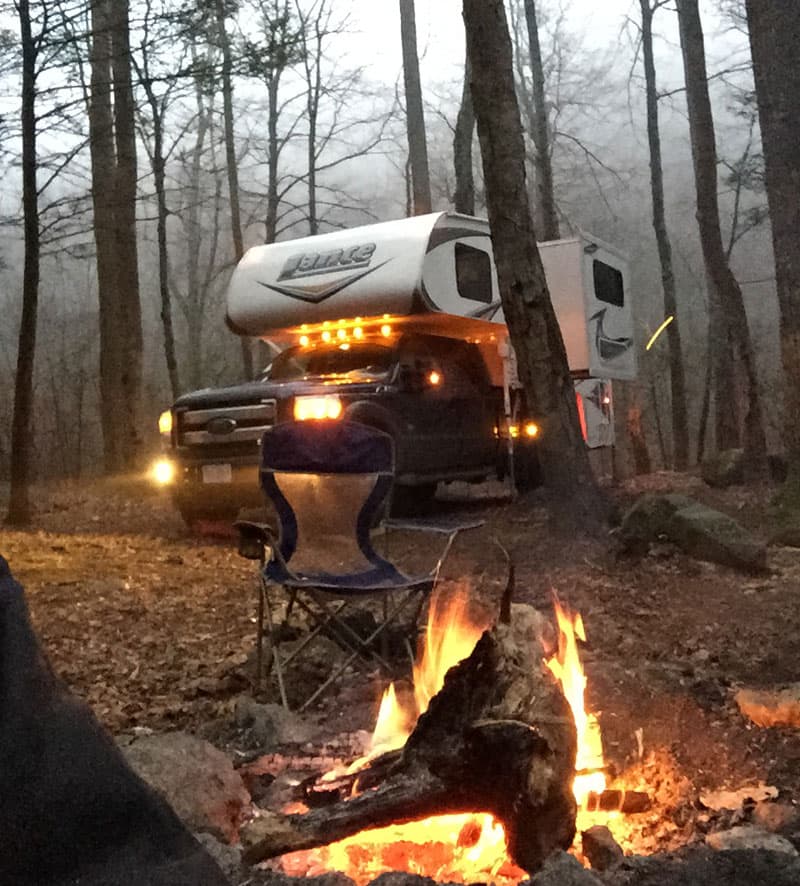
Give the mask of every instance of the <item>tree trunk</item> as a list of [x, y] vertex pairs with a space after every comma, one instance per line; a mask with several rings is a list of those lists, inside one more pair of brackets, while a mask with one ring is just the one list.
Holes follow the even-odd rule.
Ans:
[[765, 165], [767, 193], [772, 231], [780, 320], [781, 351], [785, 382], [784, 421], [784, 443], [789, 463], [787, 491], [793, 490], [795, 507], [800, 500], [800, 67], [798, 63], [798, 37], [800, 33], [800, 5], [786, 0], [746, 0], [747, 13]]
[[[766, 445], [761, 412], [754, 355], [741, 291], [727, 263], [721, 235], [717, 190], [717, 160], [713, 119], [708, 88], [703, 35], [697, 0], [677, 0], [681, 44], [683, 56], [697, 203], [697, 217], [705, 266], [712, 285], [712, 305], [714, 296], [719, 307], [719, 317], [712, 315], [713, 335], [711, 344], [732, 354], [734, 372], [726, 374], [719, 361], [715, 359], [715, 390], [717, 411], [732, 410], [737, 417], [743, 410], [745, 419], [738, 418], [738, 428], [744, 427], [744, 440], [749, 474], [763, 476], [766, 471]], [[735, 439], [717, 439], [718, 448], [723, 449], [738, 445], [741, 439], [740, 432]], [[726, 429], [727, 423], [723, 419], [718, 422], [718, 429]]]
[[645, 73], [648, 139], [649, 143], [653, 223], [660, 260], [665, 317], [673, 316], [674, 320], [667, 329], [669, 353], [673, 454], [674, 467], [681, 472], [688, 467], [689, 455], [689, 436], [684, 369], [672, 258], [671, 246], [666, 226], [664, 192], [655, 67], [653, 53], [652, 18], [651, 0], [640, 0], [642, 20], [642, 47]]
[[278, 137], [278, 127], [279, 109], [278, 105], [280, 72], [276, 71], [268, 82], [268, 167], [267, 200], [265, 223], [265, 243], [274, 243], [276, 238], [279, 202], [278, 189], [279, 148]]
[[[234, 136], [233, 107], [233, 85], [232, 78], [233, 66], [231, 48], [226, 26], [225, 0], [215, 0], [215, 12], [217, 32], [222, 59], [221, 82], [223, 101], [224, 135], [231, 218], [231, 231], [234, 250], [234, 258], [238, 264], [244, 253], [239, 196], [238, 170]], [[241, 340], [241, 349], [244, 375], [247, 380], [252, 379], [254, 375], [252, 348], [250, 339], [243, 336]]]
[[139, 282], [136, 218], [137, 196], [137, 163], [129, 20], [128, 0], [114, 0], [111, 4], [112, 38], [112, 71], [114, 102], [114, 127], [117, 163], [115, 169], [115, 242], [116, 292], [117, 310], [114, 320], [120, 364], [119, 384], [121, 397], [120, 409], [122, 422], [119, 432], [119, 469], [128, 470], [136, 467], [142, 455], [142, 413], [143, 338]]
[[100, 405], [106, 472], [116, 472], [132, 468], [139, 454], [141, 439], [140, 406], [142, 370], [142, 337], [138, 282], [135, 218], [136, 202], [136, 165], [128, 31], [127, 5], [94, 0], [91, 7], [92, 40], [90, 53], [91, 77], [89, 104], [90, 146], [100, 328]]
[[588, 528], [598, 529], [608, 514], [608, 505], [592, 473], [578, 418], [574, 386], [559, 325], [551, 302], [537, 244], [527, 196], [523, 133], [513, 80], [512, 49], [502, 0], [463, 0], [463, 11], [472, 75], [471, 87], [481, 147], [487, 203], [502, 302], [528, 406], [542, 424], [539, 453], [545, 487], [551, 491], [556, 514]]
[[453, 145], [455, 180], [454, 208], [456, 212], [475, 215], [475, 192], [473, 170], [472, 148], [475, 125], [475, 120], [470, 85], [470, 66], [468, 57], [466, 57], [462, 97], [456, 123]]
[[149, 102], [153, 124], [153, 145], [151, 162], [157, 201], [157, 234], [160, 301], [165, 360], [173, 399], [177, 398], [180, 393], [179, 375], [176, 354], [172, 308], [169, 287], [169, 263], [167, 233], [168, 214], [165, 177], [166, 162], [164, 156], [163, 137], [164, 110], [160, 105], [146, 70], [141, 80]]
[[525, 0], [525, 12], [528, 36], [534, 110], [531, 133], [536, 150], [535, 167], [536, 171], [538, 214], [542, 227], [541, 236], [544, 241], [559, 239], [560, 235], [558, 216], [556, 206], [550, 148], [550, 138], [547, 109], [545, 97], [545, 83], [539, 38], [535, 0]]
[[32, 34], [29, 0], [19, 0], [17, 8], [20, 25], [22, 60], [22, 86], [21, 109], [24, 234], [25, 245], [22, 314], [19, 332], [11, 444], [11, 484], [7, 523], [11, 525], [25, 525], [31, 521], [30, 488], [33, 448], [33, 407], [34, 391], [33, 378], [36, 337], [40, 267], [40, 237], [37, 180], [36, 112], [36, 77], [37, 43]]
[[432, 203], [424, 117], [417, 47], [414, 0], [399, 0], [400, 9], [402, 50], [405, 88], [407, 133], [408, 137], [413, 192], [414, 216], [432, 212]]

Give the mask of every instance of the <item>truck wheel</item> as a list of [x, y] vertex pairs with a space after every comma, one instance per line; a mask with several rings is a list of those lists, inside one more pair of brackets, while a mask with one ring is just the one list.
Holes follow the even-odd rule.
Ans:
[[536, 448], [535, 446], [524, 446], [516, 449], [514, 453], [514, 480], [518, 492], [525, 493], [541, 485], [542, 481], [541, 469]]

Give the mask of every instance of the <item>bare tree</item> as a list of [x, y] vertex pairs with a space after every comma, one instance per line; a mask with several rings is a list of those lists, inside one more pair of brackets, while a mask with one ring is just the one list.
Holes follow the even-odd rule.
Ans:
[[472, 148], [475, 128], [475, 118], [470, 85], [471, 71], [468, 55], [465, 64], [462, 95], [453, 138], [453, 157], [455, 177], [454, 207], [456, 212], [475, 215], [475, 191]]
[[413, 210], [415, 215], [432, 212], [432, 205], [425, 123], [421, 89], [417, 43], [414, 0], [399, 0], [400, 8], [401, 34], [406, 106], [406, 117], [413, 198]]
[[[176, 352], [169, 284], [169, 263], [167, 229], [169, 215], [166, 190], [166, 170], [165, 127], [167, 111], [178, 82], [178, 75], [172, 58], [171, 73], [162, 73], [157, 77], [152, 70], [157, 49], [153, 46], [153, 25], [165, 19], [164, 10], [154, 11], [152, 0], [147, 0], [141, 25], [141, 40], [139, 57], [132, 56], [132, 62], [136, 71], [138, 83], [144, 90], [150, 114], [149, 122], [140, 112], [141, 127], [151, 138], [146, 143], [152, 171], [157, 205], [157, 238], [160, 311], [163, 334], [165, 359], [173, 398], [177, 398], [181, 390]], [[172, 53], [174, 53], [174, 35], [169, 31], [160, 38], [168, 41]]]
[[677, 304], [675, 280], [672, 263], [672, 252], [666, 222], [661, 146], [655, 64], [654, 60], [652, 23], [654, 11], [663, 5], [664, 0], [651, 4], [651, 0], [640, 0], [641, 14], [641, 37], [645, 76], [648, 139], [650, 155], [650, 175], [653, 221], [660, 263], [665, 316], [674, 318], [668, 329], [670, 387], [672, 418], [672, 431], [674, 466], [679, 470], [685, 470], [688, 465], [689, 453], [689, 434], [683, 358]]
[[800, 485], [800, 150], [800, 73], [797, 38], [800, 33], [800, 5], [784, 0], [747, 0], [746, 5], [764, 155], [780, 315], [781, 352], [785, 382], [784, 441], [790, 464], [785, 499], [797, 510]]
[[22, 58], [22, 95], [21, 108], [23, 199], [25, 249], [23, 280], [23, 303], [18, 342], [17, 365], [14, 393], [14, 411], [10, 454], [11, 486], [7, 522], [11, 525], [23, 525], [30, 522], [31, 512], [29, 489], [31, 478], [33, 415], [33, 382], [40, 269], [40, 230], [37, 179], [37, 151], [36, 96], [37, 60], [40, 42], [34, 34], [29, 1], [18, 0], [16, 6], [20, 27]]
[[[220, 75], [224, 118], [224, 135], [230, 208], [231, 232], [235, 262], [240, 261], [244, 254], [238, 173], [238, 159], [236, 153], [233, 112], [233, 57], [230, 38], [227, 29], [227, 10], [224, 0], [214, 0], [214, 12], [218, 43], [222, 58], [222, 63]], [[247, 379], [251, 379], [254, 373], [253, 356], [250, 338], [241, 336], [241, 350], [244, 374]]]
[[92, 0], [91, 88], [89, 118], [100, 322], [100, 376], [101, 410], [106, 471], [114, 472], [133, 468], [140, 454], [141, 442], [142, 331], [138, 281], [136, 222], [136, 195], [137, 177], [134, 108], [132, 95], [128, 11], [127, 0]]
[[536, 151], [535, 157], [538, 217], [542, 226], [541, 235], [544, 240], [557, 240], [560, 234], [554, 189], [548, 116], [545, 95], [545, 81], [539, 37], [535, 0], [525, 0], [525, 13], [528, 36], [533, 104], [534, 108], [533, 118], [532, 135]]
[[480, 140], [488, 209], [504, 311], [529, 407], [542, 419], [542, 433], [539, 451], [544, 483], [553, 494], [553, 502], [574, 523], [595, 528], [607, 517], [607, 504], [592, 473], [579, 424], [574, 387], [558, 322], [551, 302], [537, 244], [526, 191], [525, 153], [520, 114], [514, 87], [512, 49], [503, 0], [463, 0], [463, 11], [472, 75], [471, 86]]
[[[709, 95], [704, 40], [697, 0], [677, 0], [681, 45], [683, 56], [697, 203], [697, 217], [704, 260], [711, 287], [710, 347], [713, 355], [717, 419], [717, 446], [721, 449], [737, 446], [742, 438], [740, 428], [744, 425], [744, 445], [750, 472], [760, 476], [766, 467], [766, 447], [754, 355], [741, 291], [726, 259], [719, 218], [717, 160], [713, 119]], [[739, 418], [740, 410], [744, 412], [743, 421]]]

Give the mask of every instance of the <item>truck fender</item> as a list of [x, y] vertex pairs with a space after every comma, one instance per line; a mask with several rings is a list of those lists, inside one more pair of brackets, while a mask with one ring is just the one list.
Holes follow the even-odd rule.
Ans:
[[359, 423], [383, 431], [391, 436], [397, 446], [401, 433], [399, 423], [396, 418], [387, 410], [370, 402], [363, 401], [350, 404], [344, 412], [343, 419]]

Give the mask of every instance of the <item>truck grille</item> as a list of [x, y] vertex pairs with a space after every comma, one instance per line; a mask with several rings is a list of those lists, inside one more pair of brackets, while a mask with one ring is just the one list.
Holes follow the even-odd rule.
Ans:
[[241, 444], [251, 444], [243, 448], [250, 449], [259, 440], [265, 431], [275, 423], [276, 411], [276, 400], [268, 400], [256, 404], [237, 406], [225, 406], [177, 412], [177, 444], [182, 447], [204, 447], [242, 449]]

